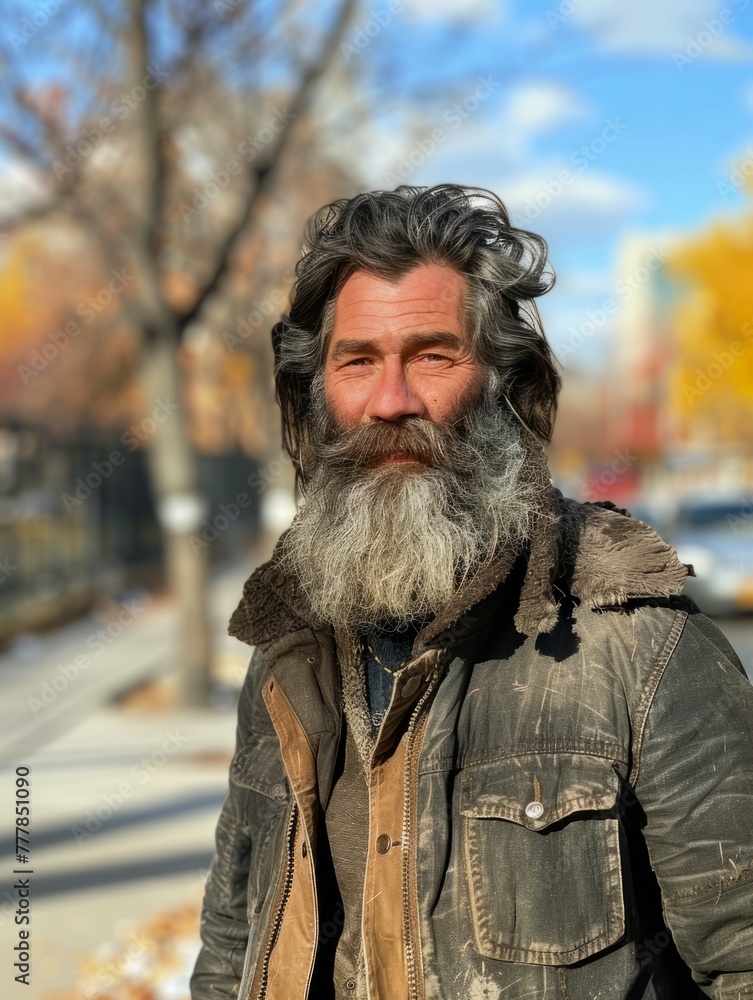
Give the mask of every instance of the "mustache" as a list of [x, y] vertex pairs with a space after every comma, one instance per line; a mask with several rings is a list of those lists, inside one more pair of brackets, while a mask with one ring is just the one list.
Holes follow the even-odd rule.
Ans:
[[382, 421], [358, 425], [342, 432], [331, 426], [330, 432], [315, 444], [316, 457], [330, 466], [352, 471], [365, 468], [377, 461], [396, 455], [417, 461], [429, 466], [462, 472], [472, 470], [476, 452], [464, 435], [461, 420], [454, 425], [437, 423], [410, 415], [395, 421]]

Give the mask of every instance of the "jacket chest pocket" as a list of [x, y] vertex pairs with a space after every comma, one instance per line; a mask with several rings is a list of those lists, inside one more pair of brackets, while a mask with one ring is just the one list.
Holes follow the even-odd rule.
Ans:
[[526, 754], [468, 766], [462, 771], [460, 792], [464, 853], [476, 950], [485, 957], [508, 961], [548, 965], [571, 965], [617, 942], [625, 932], [618, 811], [619, 779], [607, 759], [583, 754], [542, 753]]

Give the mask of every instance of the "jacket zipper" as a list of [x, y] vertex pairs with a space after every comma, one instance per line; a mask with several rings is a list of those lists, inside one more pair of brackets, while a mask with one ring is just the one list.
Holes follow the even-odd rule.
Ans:
[[267, 991], [270, 957], [279, 932], [288, 898], [292, 887], [294, 863], [294, 833], [297, 814], [297, 804], [294, 800], [291, 810], [285, 836], [285, 867], [279, 904], [275, 914], [271, 930], [263, 957], [262, 972], [258, 1000], [264, 1000]]
[[[429, 715], [421, 711], [434, 690], [438, 671], [415, 706], [407, 729], [406, 761], [404, 779], [403, 825], [402, 840], [402, 881], [403, 915], [405, 949], [408, 977], [409, 1000], [419, 1000], [416, 962], [410, 916], [411, 902], [410, 864], [412, 851], [412, 841], [411, 824], [414, 809], [417, 804], [411, 794], [417, 774], [417, 763]], [[439, 670], [441, 660], [435, 669]]]

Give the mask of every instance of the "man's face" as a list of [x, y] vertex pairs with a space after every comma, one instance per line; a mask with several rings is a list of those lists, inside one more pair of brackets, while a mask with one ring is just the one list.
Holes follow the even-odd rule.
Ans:
[[463, 581], [493, 560], [505, 546], [516, 551], [528, 535], [540, 495], [533, 452], [524, 444], [517, 422], [497, 401], [497, 371], [485, 368], [473, 356], [461, 315], [467, 281], [451, 267], [422, 263], [394, 283], [365, 272], [355, 272], [340, 289], [323, 369], [318, 375], [310, 412], [311, 466], [305, 500], [285, 538], [283, 564], [302, 583], [314, 615], [338, 627], [366, 630], [381, 622], [425, 619], [447, 605]]
[[[337, 298], [333, 329], [328, 346], [324, 369], [326, 402], [339, 428], [345, 430], [360, 424], [414, 417], [438, 423], [451, 423], [475, 401], [481, 388], [485, 371], [472, 354], [462, 315], [467, 280], [452, 267], [437, 264], [419, 264], [394, 283], [362, 270], [347, 279]], [[385, 455], [384, 462], [410, 461], [409, 456]]]

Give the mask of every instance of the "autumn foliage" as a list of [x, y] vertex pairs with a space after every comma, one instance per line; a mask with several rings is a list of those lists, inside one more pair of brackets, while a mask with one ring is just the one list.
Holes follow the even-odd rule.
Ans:
[[748, 213], [740, 222], [720, 221], [711, 226], [708, 230], [679, 248], [668, 265], [668, 273], [680, 282], [682, 291], [675, 313], [676, 362], [671, 377], [670, 391], [673, 407], [690, 425], [694, 431], [718, 442], [753, 441], [753, 281], [753, 213]]

